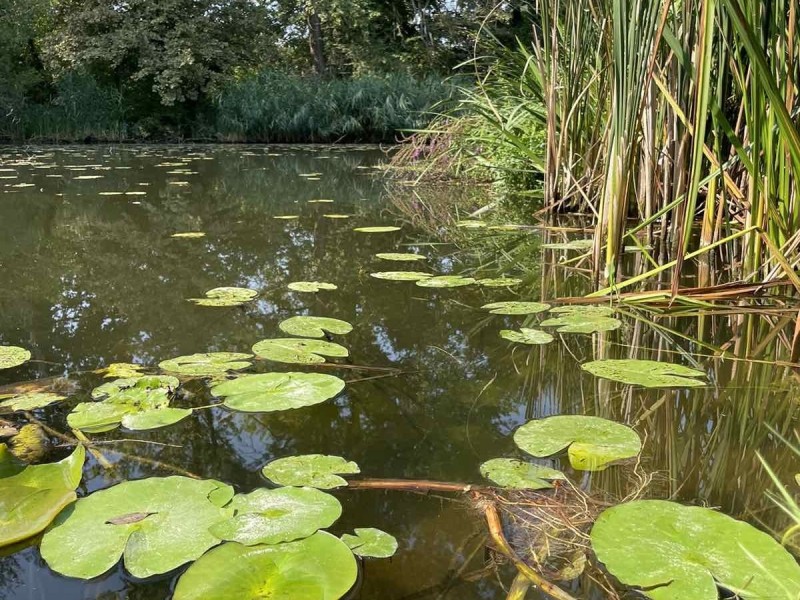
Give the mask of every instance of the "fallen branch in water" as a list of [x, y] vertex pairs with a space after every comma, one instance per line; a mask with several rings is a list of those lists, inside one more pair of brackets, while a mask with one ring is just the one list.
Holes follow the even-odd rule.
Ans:
[[390, 479], [374, 479], [348, 480], [348, 488], [355, 489], [375, 489], [420, 492], [443, 492], [460, 493], [479, 492], [489, 488], [462, 483], [446, 482], [426, 480]]

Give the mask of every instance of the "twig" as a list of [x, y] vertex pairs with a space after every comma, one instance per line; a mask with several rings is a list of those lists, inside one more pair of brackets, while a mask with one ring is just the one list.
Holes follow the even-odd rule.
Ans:
[[361, 480], [352, 480], [348, 481], [348, 488], [355, 489], [376, 489], [406, 491], [417, 492], [444, 492], [457, 493], [480, 492], [489, 488], [461, 483], [424, 480], [392, 479], [363, 479]]

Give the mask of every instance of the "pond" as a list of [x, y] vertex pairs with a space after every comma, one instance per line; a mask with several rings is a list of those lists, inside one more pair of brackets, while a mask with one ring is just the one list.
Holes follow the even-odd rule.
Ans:
[[[539, 230], [432, 229], [411, 218], [402, 200], [415, 192], [388, 186], [378, 169], [385, 154], [370, 147], [156, 146], [0, 148], [0, 344], [27, 347], [33, 360], [0, 372], [0, 394], [20, 389], [17, 383], [51, 378], [69, 399], [35, 411], [36, 418], [69, 437], [68, 414], [106, 379], [101, 369], [113, 363], [137, 363], [156, 373], [160, 361], [199, 352], [249, 352], [259, 340], [287, 337], [278, 324], [293, 316], [312, 315], [348, 321], [353, 332], [330, 337], [350, 352], [325, 364], [291, 364], [258, 360], [247, 372], [312, 372], [338, 376], [346, 382], [345, 391], [319, 404], [280, 412], [239, 412], [217, 405], [207, 380], [194, 377], [182, 382], [180, 405], [199, 409], [168, 427], [143, 431], [120, 429], [87, 434], [98, 446], [87, 456], [78, 497], [122, 481], [179, 474], [218, 480], [243, 493], [267, 485], [261, 467], [278, 458], [315, 453], [337, 455], [356, 462], [364, 478], [404, 478], [485, 484], [478, 467], [490, 458], [524, 458], [511, 436], [530, 419], [566, 414], [597, 415], [632, 425], [643, 439], [641, 461], [590, 474], [573, 470], [563, 453], [541, 463], [563, 470], [577, 485], [604, 498], [618, 500], [646, 486], [647, 495], [712, 506], [763, 527], [783, 528], [787, 524], [764, 493], [772, 486], [757, 457], [758, 451], [786, 482], [798, 471], [793, 456], [770, 428], [790, 437], [797, 411], [798, 380], [773, 357], [788, 324], [782, 313], [655, 315], [630, 308], [617, 311], [621, 327], [598, 334], [554, 333], [553, 343], [530, 346], [503, 339], [498, 332], [543, 321], [543, 316], [494, 316], [480, 306], [495, 301], [548, 299], [587, 291], [578, 272], [563, 268], [570, 249], [540, 247], [556, 234]], [[490, 567], [484, 522], [476, 510], [447, 494], [338, 488], [343, 514], [330, 531], [338, 535], [363, 527], [377, 527], [396, 536], [400, 548], [392, 559], [363, 561], [351, 599], [505, 599], [506, 591]], [[0, 553], [0, 599], [169, 598], [183, 569], [144, 579], [134, 578], [119, 564], [102, 576], [85, 581], [61, 576], [46, 566], [35, 538]], [[705, 377], [700, 387], [649, 390], [599, 378], [580, 366], [595, 359], [625, 357], [673, 362], [700, 369]], [[370, 273], [400, 270], [479, 277], [516, 277], [520, 284], [435, 288], [371, 277]], [[219, 286], [256, 289], [257, 298], [234, 307], [203, 306], [187, 301]], [[604, 598], [602, 589], [585, 580], [566, 586], [581, 598]], [[427, 258], [416, 262], [396, 262], [375, 257], [380, 253], [415, 253]], [[329, 282], [337, 288], [308, 292], [289, 289], [296, 282]], [[63, 458], [72, 447], [57, 436], [47, 460]], [[447, 202], [453, 193], [443, 188], [431, 202]], [[731, 350], [730, 359], [712, 358], [721, 347]], [[400, 227], [389, 231], [356, 231], [364, 227]], [[499, 251], [524, 245], [529, 254]], [[481, 259], [494, 251], [499, 258], [490, 264]], [[512, 568], [500, 565], [505, 582]]]

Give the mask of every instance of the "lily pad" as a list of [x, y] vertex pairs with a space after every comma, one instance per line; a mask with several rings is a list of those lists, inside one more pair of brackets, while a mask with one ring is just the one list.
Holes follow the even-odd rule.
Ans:
[[486, 304], [481, 307], [483, 309], [489, 309], [490, 314], [509, 315], [520, 315], [537, 314], [546, 311], [550, 309], [550, 305], [544, 303], [534, 302], [512, 301], [505, 301]]
[[704, 372], [681, 365], [648, 360], [630, 359], [605, 359], [588, 362], [582, 365], [582, 369], [598, 377], [633, 385], [637, 385], [649, 388], [682, 387], [696, 387], [705, 385], [705, 380], [695, 379], [706, 376]]
[[345, 321], [333, 318], [310, 316], [295, 316], [285, 320], [279, 324], [279, 328], [287, 334], [297, 336], [309, 338], [324, 338], [327, 332], [339, 335], [344, 335], [351, 332], [353, 328], [351, 324]]
[[423, 255], [412, 253], [379, 253], [374, 256], [380, 259], [390, 261], [407, 262], [411, 262], [427, 260], [427, 257]]
[[246, 546], [236, 543], [227, 543], [209, 552], [189, 568], [178, 581], [172, 600], [261, 600], [265, 598], [290, 598], [294, 600], [338, 600], [346, 594], [356, 581], [358, 570], [356, 561], [351, 551], [341, 540], [325, 532], [318, 532], [312, 536], [295, 542], [273, 545]]
[[594, 241], [591, 239], [576, 239], [568, 242], [558, 243], [545, 243], [540, 246], [545, 249], [564, 250], [590, 250], [594, 245]]
[[559, 470], [540, 465], [507, 458], [497, 458], [484, 462], [480, 467], [480, 471], [483, 476], [502, 487], [513, 489], [546, 489], [554, 487], [548, 481], [566, 479], [565, 475]]
[[10, 545], [28, 538], [44, 530], [61, 511], [76, 499], [75, 490], [80, 482], [85, 456], [85, 448], [79, 444], [70, 456], [56, 463], [28, 466], [18, 470], [13, 464], [4, 446], [0, 446], [0, 475], [0, 538], [0, 547]]
[[664, 500], [639, 500], [614, 506], [600, 515], [591, 531], [592, 546], [598, 558], [614, 576], [624, 584], [641, 588], [640, 593], [655, 600], [716, 600], [719, 596], [718, 585], [744, 599], [800, 598], [800, 568], [793, 556], [769, 535], [746, 523], [705, 507], [685, 506]]
[[240, 306], [253, 299], [258, 295], [257, 291], [246, 288], [234, 287], [219, 287], [205, 292], [206, 298], [190, 298], [188, 300], [200, 306], [223, 307]]
[[368, 227], [362, 227], [354, 228], [354, 231], [366, 233], [379, 233], [399, 231], [402, 228], [395, 226], [370, 226]]
[[335, 290], [339, 288], [334, 284], [325, 282], [309, 281], [290, 282], [287, 287], [291, 290], [298, 292], [315, 293], [321, 290]]
[[416, 285], [421, 287], [436, 288], [452, 288], [465, 286], [473, 284], [477, 281], [473, 278], [457, 276], [437, 276], [416, 281]]
[[276, 484], [286, 486], [307, 486], [322, 489], [331, 489], [348, 485], [347, 481], [337, 474], [355, 474], [360, 473], [360, 468], [356, 463], [337, 456], [317, 454], [308, 454], [283, 458], [272, 461], [263, 467], [262, 474]]
[[392, 556], [396, 553], [398, 546], [397, 541], [395, 537], [377, 528], [356, 528], [354, 531], [355, 535], [345, 534], [341, 536], [342, 541], [357, 555], [362, 557], [383, 558], [388, 558]]
[[341, 516], [342, 510], [340, 502], [333, 496], [314, 488], [306, 487], [283, 487], [276, 489], [258, 489], [248, 494], [236, 495], [229, 506], [234, 509], [234, 516], [211, 527], [210, 532], [217, 537], [226, 541], [233, 541], [249, 546], [260, 544], [274, 544], [292, 541], [308, 537], [319, 530], [330, 526]]
[[514, 441], [520, 449], [536, 457], [548, 457], [568, 447], [569, 462], [574, 469], [592, 471], [604, 470], [610, 463], [636, 456], [641, 448], [640, 438], [634, 430], [624, 425], [598, 417], [581, 415], [560, 415], [531, 421], [517, 429], [514, 435]]
[[54, 393], [40, 392], [31, 392], [15, 396], [7, 400], [0, 402], [0, 409], [6, 408], [15, 411], [27, 411], [41, 408], [65, 399], [65, 397]]
[[157, 477], [124, 482], [82, 498], [67, 510], [63, 511], [43, 537], [40, 550], [43, 558], [53, 570], [66, 576], [88, 579], [101, 575], [114, 566], [123, 555], [126, 569], [136, 577], [143, 578], [167, 572], [198, 558], [221, 540], [208, 531], [211, 526], [232, 516], [234, 511], [226, 505], [234, 495], [231, 487], [212, 480], [198, 480], [177, 476], [162, 478]]
[[144, 367], [141, 365], [130, 363], [112, 363], [104, 369], [104, 378], [131, 378], [141, 376], [140, 372]]
[[481, 279], [477, 280], [477, 284], [483, 287], [510, 287], [518, 285], [522, 283], [522, 279], [514, 278], [503, 277], [501, 278], [493, 278]]
[[15, 346], [0, 346], [0, 369], [3, 369], [15, 367], [25, 363], [31, 358], [31, 352], [23, 348]]
[[191, 239], [202, 238], [207, 235], [203, 232], [191, 231], [193, 232], [180, 232], [172, 234], [170, 237], [174, 238], [185, 239]]
[[541, 345], [550, 343], [554, 340], [553, 336], [546, 332], [530, 328], [520, 328], [520, 331], [508, 330], [500, 330], [500, 337], [512, 342], [531, 345]]
[[623, 324], [620, 320], [610, 316], [614, 311], [608, 307], [592, 306], [563, 306], [551, 309], [551, 314], [559, 314], [563, 316], [546, 319], [540, 325], [544, 327], [557, 327], [558, 333], [578, 333], [587, 334], [617, 330]]
[[326, 341], [313, 339], [285, 338], [277, 338], [258, 341], [252, 348], [253, 352], [260, 358], [278, 362], [304, 364], [317, 364], [326, 362], [324, 357], [344, 358], [349, 355], [348, 350], [341, 345]]
[[247, 412], [265, 412], [294, 409], [314, 405], [334, 397], [344, 389], [345, 385], [344, 381], [332, 375], [313, 373], [271, 373], [240, 376], [236, 379], [219, 384], [211, 388], [211, 392], [214, 396], [223, 397], [225, 406], [235, 410]]
[[386, 272], [377, 272], [369, 274], [371, 277], [379, 279], [395, 281], [418, 281], [432, 277], [432, 275], [428, 273], [411, 271], [388, 271]]
[[179, 374], [198, 377], [220, 375], [230, 371], [245, 369], [252, 365], [249, 360], [253, 356], [245, 353], [221, 352], [203, 353], [181, 356], [163, 361], [158, 365], [162, 370]]

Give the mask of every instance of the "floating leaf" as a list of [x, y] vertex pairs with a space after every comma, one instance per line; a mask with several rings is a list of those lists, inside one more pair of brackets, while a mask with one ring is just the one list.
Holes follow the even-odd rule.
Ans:
[[356, 528], [354, 531], [355, 535], [345, 534], [341, 536], [342, 540], [357, 556], [377, 558], [388, 558], [392, 556], [396, 553], [398, 546], [397, 541], [395, 537], [377, 528]]
[[[198, 480], [177, 476], [161, 478], [156, 477], [124, 482], [82, 498], [67, 510], [63, 511], [43, 537], [40, 552], [52, 570], [67, 576], [88, 579], [101, 575], [114, 566], [123, 555], [126, 569], [136, 577], [143, 578], [168, 572], [199, 557], [221, 541], [208, 531], [211, 526], [234, 515], [232, 509], [225, 506], [234, 495], [231, 487], [212, 480]], [[145, 518], [131, 522], [127, 517], [134, 514], [146, 514]]]
[[299, 215], [276, 215], [278, 216], [273, 216], [273, 219], [284, 220], [296, 220], [300, 218]]
[[319, 204], [332, 203], [335, 201], [331, 199], [312, 199], [307, 201], [308, 203], [315, 204]]
[[5, 451], [0, 454], [0, 523], [0, 547], [18, 542], [35, 535], [45, 529], [61, 510], [76, 499], [75, 490], [80, 482], [85, 455], [85, 448], [79, 444], [70, 456], [56, 463], [27, 466], [18, 471], [10, 462], [10, 458]]
[[105, 378], [132, 378], [141, 376], [140, 371], [144, 368], [143, 366], [131, 363], [112, 363], [104, 369], [103, 368]]
[[38, 392], [31, 392], [12, 397], [11, 399], [0, 402], [0, 409], [6, 408], [15, 411], [27, 411], [41, 408], [65, 399], [65, 397], [54, 393]]
[[346, 219], [351, 217], [351, 215], [345, 214], [324, 214], [322, 215], [324, 218], [335, 219]]
[[493, 278], [481, 279], [477, 280], [477, 284], [483, 287], [509, 287], [519, 285], [523, 280], [516, 278], [511, 278], [503, 277], [501, 278]]
[[306, 487], [283, 487], [276, 489], [258, 489], [248, 494], [236, 495], [230, 505], [234, 512], [234, 516], [211, 527], [210, 532], [224, 541], [233, 541], [249, 546], [260, 544], [275, 544], [305, 538], [324, 528], [329, 527], [341, 516], [342, 510], [340, 502], [333, 496], [314, 488]]
[[612, 308], [607, 306], [589, 305], [569, 305], [565, 306], [561, 306], [550, 309], [551, 314], [570, 315], [574, 315], [576, 314], [585, 316], [602, 317], [612, 316], [616, 311]]
[[331, 489], [348, 485], [347, 481], [337, 474], [356, 474], [361, 471], [356, 463], [337, 456], [317, 454], [310, 454], [283, 458], [272, 461], [263, 467], [262, 474], [276, 484], [286, 486], [306, 486], [323, 489]]
[[641, 448], [640, 438], [634, 430], [624, 425], [598, 417], [582, 415], [560, 415], [531, 421], [517, 429], [514, 435], [514, 441], [520, 449], [536, 457], [545, 457], [550, 456], [568, 447], [568, 454], [571, 466], [577, 470], [595, 471], [604, 470], [610, 463], [636, 456]]
[[560, 243], [545, 243], [540, 246], [545, 249], [564, 250], [591, 250], [595, 242], [591, 239], [577, 239], [568, 242]]
[[718, 585], [744, 599], [800, 598], [800, 568], [793, 556], [769, 535], [746, 523], [704, 507], [686, 506], [664, 500], [639, 500], [611, 507], [600, 515], [591, 531], [592, 546], [598, 558], [614, 576], [626, 585], [641, 588], [640, 593], [655, 600], [716, 600], [719, 596]]
[[385, 272], [377, 272], [369, 274], [371, 277], [379, 279], [395, 281], [420, 281], [420, 280], [432, 277], [432, 275], [428, 273], [411, 271], [389, 271]]
[[31, 353], [27, 350], [23, 348], [15, 346], [0, 346], [0, 369], [10, 368], [18, 366], [28, 361], [31, 357]]
[[449, 288], [460, 287], [473, 284], [475, 283], [475, 279], [467, 277], [455, 276], [437, 276], [416, 281], [416, 285], [421, 287], [438, 288]]
[[455, 223], [456, 227], [460, 228], [473, 229], [484, 228], [488, 225], [484, 221], [476, 220], [462, 220]]
[[190, 376], [207, 376], [222, 375], [227, 372], [248, 368], [251, 364], [250, 359], [252, 355], [244, 353], [222, 352], [203, 353], [181, 356], [163, 361], [158, 366], [163, 370]]
[[410, 262], [427, 260], [427, 257], [423, 255], [412, 253], [379, 253], [374, 256], [380, 259], [389, 261]]
[[524, 315], [540, 313], [550, 309], [550, 305], [542, 303], [536, 302], [507, 301], [496, 302], [483, 305], [481, 308], [485, 309], [489, 309], [491, 314], [508, 315]]
[[21, 427], [14, 437], [12, 437], [9, 443], [11, 453], [23, 463], [29, 464], [41, 461], [47, 453], [49, 449], [49, 440], [48, 436], [40, 425], [32, 423]]
[[582, 369], [598, 377], [633, 385], [637, 385], [649, 388], [680, 387], [692, 387], [703, 386], [706, 382], [693, 378], [704, 377], [705, 374], [701, 371], [681, 365], [648, 360], [628, 359], [606, 359], [588, 362], [582, 365]]
[[261, 340], [252, 347], [254, 353], [260, 358], [278, 362], [304, 364], [317, 364], [326, 362], [324, 357], [346, 358], [349, 354], [348, 350], [341, 345], [326, 341], [311, 339], [285, 338]]
[[546, 489], [554, 487], [548, 481], [566, 479], [565, 475], [559, 470], [540, 465], [507, 458], [497, 458], [484, 462], [480, 467], [480, 472], [486, 478], [503, 487], [513, 489]]
[[606, 307], [592, 306], [564, 306], [551, 309], [550, 313], [563, 315], [561, 316], [544, 320], [540, 325], [544, 327], [557, 327], [558, 333], [578, 333], [587, 334], [617, 330], [623, 324], [620, 320], [609, 316], [614, 311]]
[[316, 293], [321, 290], [334, 290], [338, 289], [336, 285], [331, 283], [312, 281], [300, 281], [298, 282], [293, 282], [288, 284], [288, 288], [293, 291], [300, 292]]
[[194, 231], [192, 232], [179, 232], [171, 235], [170, 237], [174, 238], [185, 239], [189, 239], [202, 238], [207, 235], [203, 232], [198, 232]]
[[303, 337], [312, 338], [322, 338], [326, 336], [326, 331], [333, 334], [344, 335], [351, 332], [353, 328], [351, 324], [342, 320], [332, 318], [311, 316], [296, 316], [285, 320], [279, 324], [279, 328], [287, 334]]
[[244, 546], [236, 543], [227, 543], [210, 551], [188, 569], [178, 581], [172, 600], [261, 600], [268, 598], [299, 600], [337, 600], [343, 597], [355, 583], [358, 572], [357, 563], [350, 549], [339, 539], [325, 532], [318, 532], [312, 536], [295, 542], [273, 545]]
[[500, 337], [512, 342], [531, 345], [541, 345], [550, 343], [554, 340], [553, 336], [546, 332], [530, 328], [520, 328], [520, 331], [508, 330], [500, 330]]
[[244, 304], [257, 296], [259, 292], [247, 288], [231, 287], [219, 287], [205, 292], [206, 298], [190, 298], [188, 300], [200, 306], [222, 307], [239, 306]]
[[223, 397], [225, 406], [235, 410], [247, 412], [266, 412], [292, 409], [314, 405], [334, 397], [344, 389], [345, 385], [344, 381], [337, 377], [325, 374], [309, 373], [290, 373], [271, 373], [240, 376], [236, 379], [219, 384], [211, 388], [211, 392], [214, 396]]
[[354, 231], [366, 233], [379, 233], [399, 231], [402, 228], [395, 226], [371, 226], [369, 227], [362, 227], [354, 228]]

